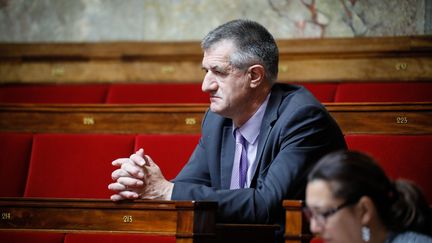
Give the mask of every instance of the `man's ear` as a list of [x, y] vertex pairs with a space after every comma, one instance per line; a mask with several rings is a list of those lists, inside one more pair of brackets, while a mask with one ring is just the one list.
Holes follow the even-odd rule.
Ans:
[[248, 68], [248, 73], [250, 80], [250, 86], [251, 88], [255, 88], [259, 86], [263, 81], [264, 80], [265, 70], [263, 66], [258, 64], [254, 65], [253, 65]]
[[362, 225], [369, 225], [372, 219], [377, 212], [374, 204], [372, 200], [368, 197], [366, 196], [362, 196], [356, 206], [356, 209], [361, 221]]

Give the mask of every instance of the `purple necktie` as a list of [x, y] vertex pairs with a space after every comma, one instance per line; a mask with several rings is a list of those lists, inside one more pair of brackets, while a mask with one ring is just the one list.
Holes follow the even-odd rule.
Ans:
[[243, 188], [247, 186], [247, 173], [248, 167], [247, 152], [246, 148], [247, 144], [247, 142], [243, 136], [242, 136], [238, 130], [235, 133], [236, 139], [235, 156], [233, 164], [232, 175], [230, 189], [236, 189]]
[[246, 187], [246, 182], [248, 166], [248, 163], [246, 147], [246, 141], [244, 137], [239, 133], [238, 134], [238, 139], [242, 149], [241, 150], [241, 154], [239, 166], [239, 188], [243, 188]]

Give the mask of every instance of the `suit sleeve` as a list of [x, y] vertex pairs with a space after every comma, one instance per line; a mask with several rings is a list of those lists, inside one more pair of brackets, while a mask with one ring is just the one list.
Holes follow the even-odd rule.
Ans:
[[304, 105], [293, 111], [281, 115], [274, 125], [267, 140], [261, 162], [255, 188], [251, 188], [235, 190], [221, 190], [211, 186], [210, 179], [206, 178], [209, 170], [201, 160], [205, 160], [204, 153], [206, 148], [204, 140], [200, 142], [186, 168], [188, 176], [183, 176], [175, 182], [172, 198], [174, 200], [206, 200], [218, 202], [218, 220], [222, 222], [253, 223], [272, 223], [276, 221], [276, 217], [280, 217], [282, 212], [282, 200], [288, 198], [294, 198], [304, 193], [306, 175], [310, 168], [320, 156], [332, 149], [331, 137], [336, 132], [328, 113], [320, 107], [311, 105]]

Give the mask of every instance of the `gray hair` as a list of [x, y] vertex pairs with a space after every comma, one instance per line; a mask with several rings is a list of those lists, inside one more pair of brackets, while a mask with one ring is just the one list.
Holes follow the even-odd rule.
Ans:
[[231, 65], [239, 69], [244, 69], [254, 64], [260, 64], [264, 67], [267, 79], [270, 83], [274, 83], [276, 81], [278, 73], [278, 65], [279, 57], [278, 48], [274, 39], [267, 29], [258, 23], [253, 21], [240, 19], [231, 21], [219, 26], [207, 34], [203, 39], [201, 43], [202, 50], [208, 50], [215, 44], [225, 40], [231, 40], [235, 46], [237, 50], [231, 55], [230, 59]]

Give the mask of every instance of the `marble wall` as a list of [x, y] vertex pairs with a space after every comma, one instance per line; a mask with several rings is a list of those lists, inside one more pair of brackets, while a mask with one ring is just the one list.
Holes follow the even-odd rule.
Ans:
[[0, 0], [0, 42], [60, 42], [67, 41], [78, 42], [101, 41], [172, 41], [199, 40], [211, 29], [231, 19], [246, 18], [258, 21], [268, 28], [277, 39], [299, 38], [378, 36], [421, 35], [432, 34], [432, 0], [216, 0], [51, 0]]

